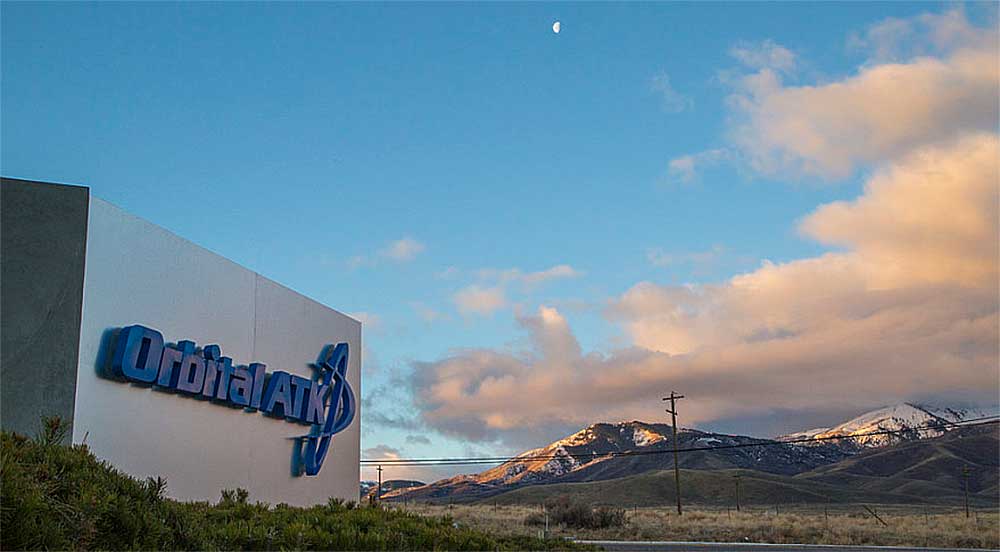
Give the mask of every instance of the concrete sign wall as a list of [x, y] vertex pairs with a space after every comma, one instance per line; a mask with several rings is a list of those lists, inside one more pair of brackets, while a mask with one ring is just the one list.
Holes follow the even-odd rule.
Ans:
[[69, 422], [73, 415], [82, 300], [89, 190], [83, 187], [44, 184], [4, 178], [0, 187], [0, 271], [0, 342], [0, 419], [4, 428], [34, 436], [40, 429], [41, 418], [57, 416]]
[[136, 324], [159, 330], [168, 344], [189, 339], [200, 348], [214, 343], [235, 364], [263, 363], [269, 374], [278, 370], [315, 380], [315, 366], [326, 344], [347, 343], [350, 351], [346, 375], [355, 395], [360, 398], [361, 324], [352, 319], [101, 200], [91, 196], [86, 236], [86, 254], [72, 433], [73, 443], [86, 443], [95, 454], [131, 475], [166, 477], [169, 496], [187, 500], [218, 500], [222, 488], [246, 488], [252, 500], [299, 505], [322, 503], [332, 496], [357, 501], [360, 452], [360, 411], [348, 428], [332, 437], [330, 448], [318, 476], [293, 474], [293, 452], [298, 438], [310, 433], [309, 426], [188, 395], [110, 378], [106, 369], [116, 333], [123, 327]]

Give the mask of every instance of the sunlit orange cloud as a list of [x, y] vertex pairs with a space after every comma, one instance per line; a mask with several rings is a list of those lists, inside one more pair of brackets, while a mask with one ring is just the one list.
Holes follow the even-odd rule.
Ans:
[[[730, 99], [734, 123], [729, 133], [735, 145], [757, 171], [773, 175], [836, 178], [848, 177], [858, 165], [876, 164], [901, 156], [919, 147], [945, 142], [975, 131], [996, 132], [998, 116], [998, 36], [996, 28], [973, 27], [959, 10], [940, 15], [927, 14], [905, 22], [914, 33], [918, 24], [923, 36], [894, 35], [895, 39], [924, 43], [940, 52], [941, 56], [917, 55], [908, 60], [866, 64], [854, 76], [820, 85], [785, 85], [792, 70], [786, 56], [779, 56], [777, 65], [766, 63], [775, 56], [766, 53], [781, 48], [767, 42], [758, 48], [763, 51], [752, 57], [745, 53], [736, 57], [742, 60], [753, 59], [754, 72], [729, 79], [735, 87]], [[883, 39], [879, 50], [891, 48]]]

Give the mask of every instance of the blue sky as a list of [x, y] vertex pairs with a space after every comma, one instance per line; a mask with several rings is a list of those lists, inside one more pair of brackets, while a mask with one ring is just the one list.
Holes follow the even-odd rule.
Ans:
[[[584, 353], [606, 354], [632, 346], [651, 348], [608, 310], [640, 281], [663, 287], [721, 284], [768, 261], [780, 265], [843, 248], [802, 235], [798, 223], [823, 204], [859, 197], [873, 168], [892, 159], [859, 161], [844, 175], [757, 170], [734, 139], [733, 78], [758, 68], [737, 53], [782, 50], [795, 53], [795, 71], [784, 71], [783, 87], [841, 82], [880, 61], [856, 39], [881, 21], [907, 21], [956, 9], [952, 4], [886, 3], [429, 4], [2, 4], [2, 171], [5, 176], [88, 185], [99, 196], [327, 304], [365, 319], [364, 448], [413, 456], [514, 451], [526, 441], [493, 436], [480, 440], [420, 417], [427, 402], [411, 405], [414, 370], [470, 349], [511, 352], [517, 358], [532, 350], [524, 323], [542, 306], [557, 308]], [[796, 425], [777, 409], [702, 416], [700, 424], [732, 431], [771, 430]], [[995, 6], [972, 4], [958, 7], [967, 24], [980, 29], [995, 21]], [[706, 151], [726, 152], [689, 175], [671, 166], [671, 160]], [[373, 420], [375, 411], [415, 424], [409, 428]], [[810, 423], [850, 409], [825, 405]], [[931, 51], [945, 60], [952, 50]]]

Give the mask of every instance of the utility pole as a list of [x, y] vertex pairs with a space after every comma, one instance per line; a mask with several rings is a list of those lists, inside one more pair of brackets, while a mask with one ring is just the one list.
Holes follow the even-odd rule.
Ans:
[[736, 511], [740, 513], [740, 489], [741, 475], [737, 474], [735, 475], [736, 489]]
[[678, 456], [677, 418], [676, 409], [676, 401], [685, 397], [683, 395], [679, 395], [672, 391], [669, 397], [662, 398], [665, 401], [670, 400], [671, 408], [665, 411], [672, 415], [672, 427], [674, 450], [674, 455], [675, 488], [677, 504], [677, 511], [678, 515], [682, 515], [682, 511], [680, 489], [680, 482]]
[[968, 518], [970, 517], [969, 501], [969, 478], [971, 471], [967, 465], [962, 467], [962, 474], [964, 481], [965, 507], [965, 517]]
[[378, 483], [376, 495], [376, 501], [379, 505], [381, 502], [382, 480], [382, 471], [383, 469], [381, 465], [377, 466], [378, 479]]

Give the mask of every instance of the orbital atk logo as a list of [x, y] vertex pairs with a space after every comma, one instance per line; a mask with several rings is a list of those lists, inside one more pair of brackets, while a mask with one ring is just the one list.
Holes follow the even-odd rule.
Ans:
[[193, 341], [180, 341], [175, 345], [166, 344], [160, 331], [139, 325], [124, 327], [119, 333], [111, 356], [110, 375], [117, 379], [149, 386], [162, 391], [176, 392], [226, 405], [241, 407], [247, 411], [259, 411], [269, 416], [311, 426], [308, 434], [295, 438], [292, 472], [296, 475], [318, 475], [329, 448], [332, 437], [349, 426], [355, 417], [356, 400], [347, 378], [349, 351], [347, 342], [325, 346], [313, 368], [317, 371], [313, 379], [282, 371], [267, 372], [265, 364], [234, 365], [231, 358], [222, 356], [219, 345], [206, 345], [199, 349]]

